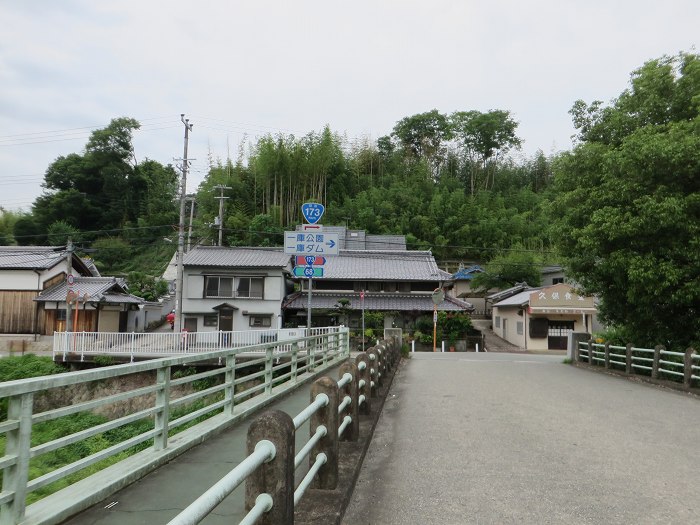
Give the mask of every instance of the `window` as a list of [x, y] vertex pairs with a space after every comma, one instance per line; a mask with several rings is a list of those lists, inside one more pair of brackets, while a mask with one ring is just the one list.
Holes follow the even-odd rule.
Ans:
[[549, 322], [547, 318], [531, 318], [529, 326], [529, 334], [531, 338], [546, 338], [548, 333], [548, 326]]
[[501, 319], [500, 316], [496, 316], [495, 319], [495, 326], [496, 328], [500, 328], [501, 323]]
[[205, 297], [224, 297], [229, 298], [233, 297], [233, 277], [207, 276], [205, 278]]
[[549, 321], [548, 326], [548, 335], [551, 337], [567, 337], [569, 333], [573, 332], [574, 328], [574, 321]]
[[217, 327], [218, 325], [218, 315], [216, 314], [205, 314], [203, 320], [203, 326], [208, 327]]
[[250, 318], [249, 325], [252, 327], [271, 327], [271, 316], [251, 315]]
[[59, 309], [57, 310], [56, 311], [56, 320], [61, 321], [65, 321], [66, 319], [66, 309]]
[[236, 297], [243, 298], [263, 298], [263, 290], [264, 278], [243, 277], [237, 279]]
[[397, 286], [396, 282], [385, 282], [383, 285], [383, 290], [386, 292], [396, 292], [397, 290]]
[[411, 291], [411, 283], [409, 282], [402, 282], [398, 283], [398, 291], [401, 293], [410, 293]]
[[552, 280], [552, 284], [554, 285], [564, 283], [564, 278], [562, 277], [560, 278], [553, 278]]
[[523, 335], [524, 326], [522, 321], [517, 321], [516, 326], [517, 334], [519, 335]]
[[264, 278], [256, 277], [243, 277], [235, 279], [235, 290], [234, 287], [234, 278], [221, 276], [205, 276], [205, 293], [204, 297], [210, 298], [214, 297], [219, 298], [231, 298], [235, 297], [244, 298], [263, 298]]
[[366, 289], [366, 283], [361, 281], [355, 281], [353, 284], [353, 290], [356, 292], [360, 292]]
[[382, 283], [377, 281], [370, 281], [369, 283], [368, 281], [368, 286], [367, 290], [370, 292], [380, 292], [382, 287]]

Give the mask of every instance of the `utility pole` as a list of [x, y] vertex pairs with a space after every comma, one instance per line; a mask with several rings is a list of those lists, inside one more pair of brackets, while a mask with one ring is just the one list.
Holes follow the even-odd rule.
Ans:
[[69, 296], [73, 288], [73, 279], [74, 279], [72, 271], [72, 258], [74, 250], [74, 246], [70, 237], [67, 241], [66, 250], [67, 255], [66, 266], [66, 279], [68, 283], [68, 292], [66, 298], [66, 323], [65, 332], [73, 332], [72, 311], [72, 307], [69, 301]]
[[212, 189], [219, 189], [221, 193], [219, 197], [214, 197], [219, 200], [219, 211], [218, 222], [219, 230], [218, 245], [222, 247], [223, 227], [223, 201], [230, 197], [224, 197], [224, 190], [229, 190], [233, 188], [221, 185], [217, 185]]
[[189, 226], [187, 240], [187, 252], [189, 252], [191, 247], [191, 240], [192, 232], [193, 220], [195, 201], [195, 197], [193, 196], [186, 199], [190, 202], [190, 211]]
[[182, 311], [183, 309], [183, 282], [184, 268], [183, 264], [184, 254], [185, 205], [186, 193], [186, 182], [188, 166], [188, 147], [189, 133], [192, 129], [193, 125], [189, 123], [189, 119], [185, 119], [185, 114], [181, 114], [181, 120], [185, 127], [184, 142], [184, 150], [182, 162], [182, 173], [180, 197], [180, 207], [178, 237], [177, 273], [176, 286], [176, 323], [178, 331], [182, 331], [183, 325]]

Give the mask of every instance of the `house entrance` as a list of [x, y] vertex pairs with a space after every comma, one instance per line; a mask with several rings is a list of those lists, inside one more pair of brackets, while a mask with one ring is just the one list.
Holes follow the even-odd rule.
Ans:
[[568, 334], [574, 332], [574, 321], [549, 320], [548, 327], [548, 349], [567, 350]]
[[221, 308], [219, 311], [219, 331], [233, 331], [233, 308]]

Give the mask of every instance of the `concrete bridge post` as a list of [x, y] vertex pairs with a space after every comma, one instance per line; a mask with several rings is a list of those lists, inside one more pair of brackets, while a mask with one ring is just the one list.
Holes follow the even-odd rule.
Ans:
[[318, 395], [323, 393], [328, 396], [329, 402], [326, 406], [321, 408], [311, 416], [309, 429], [312, 438], [320, 425], [325, 426], [327, 432], [312, 449], [309, 458], [310, 468], [315, 462], [318, 454], [322, 453], [326, 454], [327, 461], [319, 470], [312, 484], [314, 488], [334, 490], [337, 486], [338, 480], [338, 431], [339, 427], [338, 420], [338, 386], [336, 381], [328, 377], [323, 377], [316, 380], [311, 386], [311, 403], [315, 400]]
[[656, 345], [654, 350], [651, 375], [652, 379], [658, 379], [659, 365], [660, 363], [661, 351], [666, 349], [661, 345]]
[[5, 468], [2, 485], [3, 493], [13, 494], [10, 500], [3, 503], [0, 509], [0, 524], [5, 525], [19, 523], [25, 515], [30, 453], [33, 405], [34, 401], [33, 393], [26, 393], [8, 398], [7, 419], [19, 422], [17, 427], [6, 432], [5, 456], [16, 456], [15, 464], [9, 468]]
[[234, 413], [235, 399], [235, 383], [236, 375], [235, 377], [236, 355], [234, 354], [230, 354], [226, 356], [225, 367], [226, 370], [225, 375], [225, 385], [226, 385], [224, 393], [226, 403], [224, 407], [224, 414], [229, 417], [232, 417]]
[[376, 357], [376, 368], [377, 372], [375, 382], [376, 386], [381, 386], [383, 382], [385, 376], [384, 361], [384, 353], [378, 345], [373, 348], [373, 352]]
[[294, 482], [295, 430], [292, 418], [284, 412], [277, 410], [272, 410], [262, 414], [252, 422], [247, 435], [247, 454], [254, 452], [256, 445], [262, 440], [271, 441], [275, 448], [275, 454], [273, 458], [254, 471], [247, 479], [245, 485], [245, 507], [247, 512], [254, 507], [258, 495], [266, 493], [272, 497], [273, 503], [272, 508], [264, 514], [258, 523], [262, 525], [292, 524], [294, 520]]
[[368, 355], [363, 352], [356, 357], [355, 360], [358, 370], [358, 405], [359, 403], [359, 396], [364, 396], [364, 402], [359, 407], [360, 413], [364, 415], [370, 414], [371, 410], [371, 390], [370, 386], [371, 382], [370, 370], [371, 364]]
[[693, 365], [693, 357], [697, 352], [691, 347], [686, 349], [684, 359], [684, 386], [689, 389], [692, 385]]
[[269, 347], [265, 349], [266, 358], [265, 365], [265, 372], [264, 376], [265, 380], [265, 393], [270, 396], [272, 392], [273, 378], [273, 347]]
[[292, 383], [297, 383], [298, 357], [298, 342], [293, 342], [292, 345], [291, 368], [291, 379]]
[[588, 346], [588, 359], [589, 365], [593, 365], [594, 363], [593, 355], [594, 349], [594, 343], [593, 339], [589, 339], [587, 344]]
[[378, 365], [378, 360], [376, 354], [371, 347], [368, 352], [370, 371], [370, 396], [373, 398], [377, 397]]
[[630, 375], [634, 373], [634, 370], [632, 366], [632, 352], [633, 344], [629, 342], [626, 346], [626, 355], [625, 353], [626, 361], [625, 360], [626, 368], [626, 373]]
[[154, 450], [163, 450], [167, 447], [169, 430], [170, 410], [169, 412], [171, 366], [157, 368], [157, 383], [159, 387], [156, 393], [155, 405], [156, 411], [154, 421], [154, 425], [157, 432], [154, 438]]
[[339, 378], [343, 377], [345, 373], [350, 373], [353, 379], [339, 390], [339, 401], [342, 401], [346, 396], [350, 397], [351, 401], [350, 405], [345, 408], [339, 415], [339, 420], [342, 421], [347, 416], [352, 417], [352, 422], [345, 430], [341, 437], [341, 441], [357, 441], [359, 437], [359, 408], [358, 403], [359, 399], [358, 388], [358, 373], [357, 364], [350, 362], [344, 362], [339, 369]]
[[610, 350], [609, 348], [610, 344], [607, 340], [604, 345], [604, 365], [606, 369], [610, 369]]

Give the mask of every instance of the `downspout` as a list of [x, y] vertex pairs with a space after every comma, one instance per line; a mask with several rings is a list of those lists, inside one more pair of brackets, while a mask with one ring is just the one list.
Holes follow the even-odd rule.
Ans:
[[528, 326], [528, 318], [529, 302], [528, 300], [528, 304], [524, 309], [524, 334], [525, 350], [528, 350], [528, 339], [529, 335]]
[[[39, 302], [35, 300], [34, 316], [32, 330], [35, 343], [38, 337], [37, 330], [38, 326], [39, 306]], [[34, 271], [37, 275], [37, 296], [40, 292], [41, 276], [41, 272], [35, 269]]]

